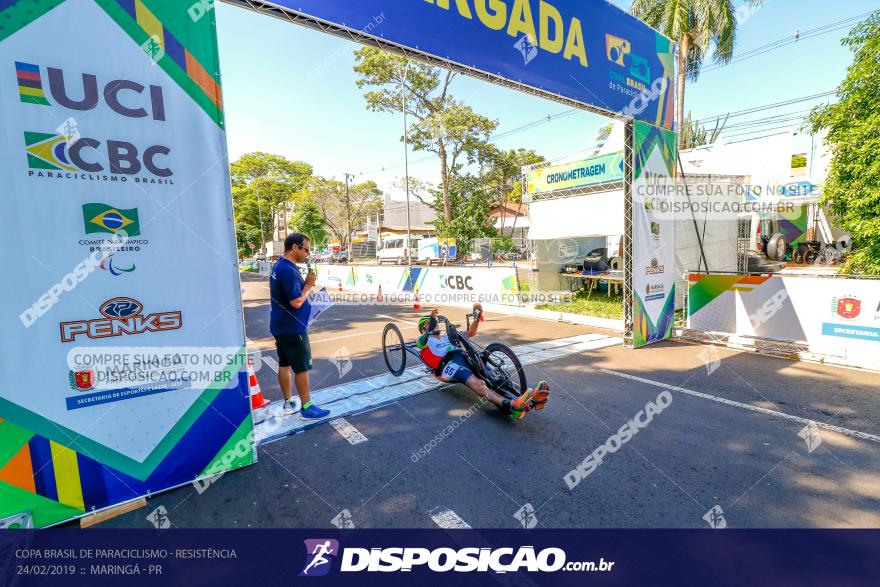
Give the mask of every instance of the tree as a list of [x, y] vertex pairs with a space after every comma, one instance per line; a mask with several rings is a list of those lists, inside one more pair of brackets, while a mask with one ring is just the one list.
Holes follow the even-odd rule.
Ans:
[[461, 255], [470, 252], [473, 239], [485, 237], [494, 237], [496, 233], [492, 220], [489, 213], [493, 198], [491, 192], [485, 189], [485, 183], [480, 177], [469, 174], [465, 175], [457, 175], [450, 176], [449, 191], [449, 201], [456, 212], [455, 216], [449, 219], [442, 215], [442, 200], [439, 196], [435, 198], [435, 209], [438, 214], [434, 223], [439, 236], [447, 238], [455, 238]]
[[411, 144], [414, 150], [428, 151], [437, 155], [440, 162], [441, 182], [440, 201], [443, 207], [439, 211], [447, 222], [452, 221], [452, 209], [449, 192], [451, 176], [459, 170], [465, 161], [473, 164], [487, 147], [489, 137], [498, 125], [497, 121], [478, 114], [469, 106], [454, 99], [449, 89], [457, 73], [419, 63], [410, 62], [404, 57], [374, 48], [365, 47], [355, 52], [355, 72], [360, 75], [356, 86], [370, 89], [364, 95], [369, 110], [380, 112], [404, 112], [402, 87], [406, 94], [405, 112], [414, 119], [409, 129]]
[[607, 141], [611, 134], [613, 130], [614, 126], [614, 122], [609, 122], [599, 129], [596, 139], [597, 143], [602, 144]]
[[261, 251], [263, 244], [272, 238], [275, 214], [283, 207], [295, 201], [297, 193], [301, 191], [312, 174], [312, 166], [302, 161], [290, 161], [282, 156], [260, 152], [254, 152], [242, 156], [230, 166], [233, 202], [237, 224], [245, 224], [255, 227], [261, 235], [258, 246]]
[[248, 224], [241, 223], [236, 225], [236, 232], [237, 246], [239, 258], [243, 258], [252, 255], [261, 244], [260, 236], [260, 232], [258, 228]]
[[722, 121], [719, 117], [716, 121], [714, 129], [710, 130], [706, 127], [693, 120], [690, 110], [680, 126], [679, 141], [679, 150], [693, 149], [700, 146], [713, 144], [717, 141], [729, 118], [729, 113]]
[[[529, 165], [544, 162], [545, 158], [534, 151], [521, 148], [514, 150], [501, 151], [493, 148], [490, 152], [489, 166], [483, 175], [483, 179], [486, 184], [488, 192], [496, 194], [495, 201], [502, 206], [509, 204], [522, 204], [522, 167]], [[504, 235], [506, 213], [503, 213], [500, 231], [502, 236]], [[518, 216], [514, 216], [514, 220], [511, 229], [511, 237], [515, 231]]]
[[349, 233], [349, 217], [352, 227], [358, 226], [364, 223], [368, 217], [376, 214], [381, 210], [383, 202], [382, 195], [375, 182], [369, 181], [350, 186], [347, 198], [345, 183], [314, 176], [303, 193], [303, 199], [313, 205], [322, 218], [325, 229], [335, 241], [348, 248], [350, 244]]
[[[434, 206], [434, 188], [431, 183], [415, 177], [408, 177], [410, 195], [416, 198], [420, 202], [425, 205], [432, 207]], [[399, 178], [392, 183], [392, 187], [406, 191], [406, 178]]]
[[520, 203], [522, 194], [521, 187], [522, 167], [529, 165], [544, 162], [545, 158], [534, 151], [521, 148], [514, 150], [500, 151], [496, 149], [492, 152], [488, 162], [490, 167], [483, 173], [483, 178], [486, 182], [490, 190], [494, 190], [497, 195], [496, 200], [500, 203]]
[[326, 244], [327, 238], [327, 232], [325, 228], [326, 223], [317, 204], [313, 201], [305, 199], [296, 206], [289, 227], [291, 231], [306, 235], [312, 245], [319, 248]]
[[[732, 0], [632, 0], [631, 13], [679, 44], [677, 83], [678, 100], [677, 121], [681, 124], [684, 119], [685, 86], [686, 78], [694, 82], [698, 79], [703, 61], [713, 47], [713, 61], [722, 64], [729, 63], [732, 58], [737, 27], [737, 15]], [[763, 4], [766, 0], [748, 0], [748, 6], [755, 7]]]
[[830, 146], [832, 156], [824, 188], [823, 203], [829, 205], [837, 223], [853, 236], [853, 250], [841, 270], [847, 273], [880, 275], [880, 131], [880, 102], [877, 98], [880, 79], [880, 10], [854, 28], [841, 43], [854, 53], [854, 59], [845, 79], [837, 89], [837, 103], [818, 107], [810, 114], [809, 123], [814, 134], [827, 129], [826, 143]]

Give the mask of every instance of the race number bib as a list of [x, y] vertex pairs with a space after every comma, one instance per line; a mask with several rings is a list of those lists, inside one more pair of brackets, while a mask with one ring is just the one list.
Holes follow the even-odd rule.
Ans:
[[459, 370], [460, 366], [453, 362], [449, 362], [444, 368], [441, 374], [442, 378], [447, 379], [453, 379], [455, 373]]

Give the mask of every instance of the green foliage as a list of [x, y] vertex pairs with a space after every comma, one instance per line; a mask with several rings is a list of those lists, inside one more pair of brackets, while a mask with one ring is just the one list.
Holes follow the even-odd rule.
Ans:
[[291, 231], [301, 233], [306, 235], [311, 243], [316, 248], [320, 248], [327, 243], [328, 234], [325, 228], [326, 222], [319, 208], [315, 202], [308, 200], [304, 200], [295, 207], [290, 223], [289, 227]]
[[495, 193], [495, 200], [499, 203], [520, 203], [522, 199], [522, 167], [537, 163], [544, 162], [545, 158], [532, 150], [521, 149], [502, 151], [497, 149], [493, 146], [489, 151], [487, 161], [488, 166], [483, 173], [483, 178], [489, 191]]
[[236, 223], [236, 234], [237, 246], [239, 258], [251, 257], [256, 251], [249, 246], [254, 245], [258, 251], [260, 244], [260, 233], [258, 228], [248, 224], [240, 223]]
[[383, 202], [382, 195], [375, 182], [369, 181], [349, 186], [348, 195], [346, 195], [346, 187], [344, 182], [317, 177], [313, 177], [299, 195], [302, 202], [307, 202], [315, 208], [323, 223], [322, 228], [333, 240], [348, 247], [349, 226], [354, 229], [364, 223], [368, 217], [376, 214], [381, 210]]
[[[712, 58], [717, 63], [727, 63], [732, 59], [737, 28], [737, 11], [732, 0], [633, 0], [630, 10], [632, 14], [658, 30], [679, 45], [678, 81], [678, 105], [677, 120], [680, 124], [684, 119], [685, 79], [697, 80], [704, 60], [712, 48]], [[766, 0], [749, 0], [748, 6], [759, 6]]]
[[557, 312], [570, 313], [605, 318], [622, 320], [624, 318], [623, 299], [621, 295], [617, 294], [608, 295], [602, 292], [594, 291], [589, 294], [585, 291], [578, 291], [571, 301], [563, 304], [545, 304], [536, 306], [536, 309], [549, 310]]
[[493, 200], [492, 194], [485, 189], [484, 183], [478, 176], [469, 175], [455, 175], [450, 178], [449, 199], [452, 208], [456, 212], [449, 221], [442, 215], [443, 207], [442, 199], [438, 195], [434, 200], [434, 205], [437, 212], [437, 218], [434, 223], [439, 236], [446, 238], [456, 238], [461, 255], [471, 252], [471, 241], [478, 238], [489, 237], [494, 237], [496, 233], [489, 212]]
[[829, 204], [837, 224], [852, 234], [854, 248], [842, 270], [846, 273], [880, 275], [880, 129], [880, 57], [880, 10], [854, 28], [843, 41], [843, 45], [854, 53], [854, 60], [838, 90], [836, 103], [816, 108], [810, 116], [810, 125], [814, 134], [827, 129], [826, 143], [830, 146], [832, 157], [824, 190], [824, 203]]
[[501, 236], [492, 240], [492, 251], [514, 251], [519, 249], [515, 244], [510, 236]]
[[485, 160], [489, 148], [489, 138], [499, 122], [476, 113], [470, 106], [454, 99], [449, 89], [457, 74], [416, 62], [408, 62], [404, 57], [366, 46], [355, 52], [355, 71], [359, 76], [357, 87], [368, 90], [364, 95], [369, 110], [380, 112], [403, 112], [404, 108], [411, 121], [409, 132], [412, 149], [434, 153], [438, 156], [441, 172], [440, 213], [446, 221], [451, 221], [453, 212], [450, 197], [450, 181], [465, 162], [472, 163]]
[[596, 139], [597, 143], [604, 143], [610, 136], [613, 130], [614, 126], [614, 122], [610, 122], [605, 125], [598, 130]]
[[692, 113], [689, 111], [681, 125], [679, 137], [679, 150], [686, 150], [715, 143], [726, 125], [729, 115], [725, 116], [723, 120], [719, 118], [716, 122], [715, 127], [711, 130], [707, 127], [695, 122], [692, 117]]
[[233, 201], [235, 212], [236, 223], [249, 225], [259, 231], [262, 224], [262, 242], [270, 241], [272, 234], [273, 214], [289, 202], [295, 202], [295, 196], [306, 184], [313, 172], [312, 166], [302, 161], [290, 161], [281, 156], [259, 152], [245, 154], [230, 166]]

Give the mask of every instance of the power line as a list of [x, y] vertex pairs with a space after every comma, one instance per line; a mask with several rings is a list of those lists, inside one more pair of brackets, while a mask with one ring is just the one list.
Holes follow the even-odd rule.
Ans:
[[784, 113], [774, 116], [742, 122], [734, 125], [726, 126], [722, 129], [721, 133], [737, 130], [788, 121], [803, 120], [811, 110], [806, 110]]
[[775, 109], [781, 107], [819, 99], [835, 95], [837, 91], [833, 90], [821, 93], [764, 105], [757, 106], [746, 109], [725, 114], [717, 115], [695, 120], [694, 123], [703, 123], [726, 117], [733, 118], [762, 111]]
[[700, 73], [703, 73], [720, 69], [729, 65], [750, 59], [777, 49], [808, 39], [812, 38], [842, 29], [850, 27], [873, 13], [873, 10], [862, 14], [807, 30], [784, 37], [772, 42], [741, 53], [728, 62], [711, 65], [701, 69]]
[[787, 124], [783, 124], [779, 126], [772, 126], [768, 128], [763, 128], [756, 130], [747, 131], [733, 134], [725, 137], [725, 139], [736, 138], [753, 134], [777, 130], [790, 129], [794, 130], [803, 126], [796, 123], [789, 123]]
[[[827, 24], [776, 40], [768, 44], [743, 52], [726, 64], [711, 65], [701, 69], [701, 73], [723, 68], [728, 65], [749, 59], [788, 45], [848, 27], [871, 15], [875, 11], [870, 11], [849, 18]], [[802, 102], [819, 99], [834, 95], [835, 90], [797, 99], [755, 107], [736, 112], [704, 118], [693, 121], [694, 124], [704, 124], [710, 121], [717, 121], [724, 117], [731, 118]], [[512, 136], [550, 122], [557, 119], [567, 117], [581, 110], [572, 108], [553, 115], [549, 115], [508, 131], [491, 136], [489, 140], [498, 140]], [[360, 176], [403, 166], [402, 162], [370, 170], [358, 172]], [[432, 155], [410, 162], [415, 165], [433, 160], [436, 156]]]
[[789, 134], [785, 131], [781, 132], [776, 132], [756, 137], [734, 141], [726, 141], [725, 145], [726, 144], [730, 145], [731, 144], [735, 144], [768, 138], [773, 136], [777, 136], [785, 134]]

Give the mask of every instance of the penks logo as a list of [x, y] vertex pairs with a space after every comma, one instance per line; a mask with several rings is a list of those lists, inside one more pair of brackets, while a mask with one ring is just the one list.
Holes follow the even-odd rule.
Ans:
[[[96, 75], [87, 73], [68, 75], [66, 80], [64, 71], [55, 67], [46, 67], [46, 78], [48, 82], [48, 89], [54, 104], [47, 99], [43, 87], [43, 79], [39, 65], [16, 61], [15, 66], [21, 102], [50, 106], [55, 105], [77, 111], [89, 111], [104, 105], [117, 114], [130, 118], [151, 118], [156, 121], [165, 121], [165, 107], [162, 86], [153, 85], [145, 86], [139, 83], [125, 79], [112, 80], [101, 86]], [[119, 97], [124, 93], [124, 102]]]
[[307, 576], [311, 577], [327, 575], [331, 568], [333, 559], [339, 554], [339, 541], [332, 539], [306, 539], [304, 542], [307, 556], [306, 563], [299, 576]]
[[[30, 176], [55, 178], [128, 181], [128, 176], [137, 176], [142, 173], [150, 177], [134, 177], [134, 183], [174, 183], [169, 179], [173, 174], [172, 170], [163, 166], [162, 159], [170, 153], [170, 148], [160, 145], [153, 145], [141, 151], [133, 144], [125, 141], [108, 140], [103, 143], [93, 138], [68, 136], [59, 134], [24, 131], [24, 140]], [[94, 176], [89, 174], [105, 173], [122, 177]]]
[[142, 334], [146, 332], [159, 332], [180, 329], [182, 325], [182, 313], [178, 311], [155, 313], [143, 316], [143, 305], [135, 299], [126, 297], [119, 297], [108, 300], [98, 309], [104, 318], [64, 322], [60, 324], [61, 338], [62, 343], [75, 341], [76, 337], [84, 334], [90, 339]]
[[122, 209], [101, 203], [89, 203], [82, 206], [83, 219], [86, 234], [101, 233], [116, 234], [121, 230], [129, 237], [141, 235], [137, 208], [127, 209]]

